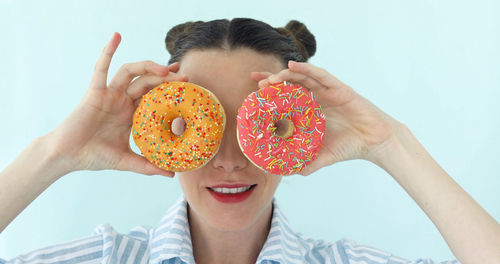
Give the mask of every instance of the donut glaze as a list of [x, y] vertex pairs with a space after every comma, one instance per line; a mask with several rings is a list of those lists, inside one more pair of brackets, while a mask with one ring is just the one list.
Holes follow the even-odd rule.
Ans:
[[[192, 170], [202, 166], [212, 159], [217, 152], [222, 139], [225, 123], [225, 113], [220, 103], [213, 93], [202, 87], [192, 83], [184, 82], [164, 82], [151, 90], [143, 96], [133, 116], [132, 136], [141, 153], [151, 162], [158, 167], [168, 171], [181, 172]], [[185, 122], [185, 131], [180, 136], [172, 133], [172, 121], [180, 116]]]
[[[238, 111], [237, 122], [237, 134], [239, 145], [246, 157], [258, 167], [271, 174], [284, 175], [294, 174], [299, 172], [315, 159], [322, 145], [325, 128], [325, 117], [312, 92], [298, 85], [281, 83], [276, 83], [252, 93], [247, 97]], [[294, 129], [292, 135], [286, 139], [277, 135], [277, 122], [281, 119], [289, 119], [293, 123]]]

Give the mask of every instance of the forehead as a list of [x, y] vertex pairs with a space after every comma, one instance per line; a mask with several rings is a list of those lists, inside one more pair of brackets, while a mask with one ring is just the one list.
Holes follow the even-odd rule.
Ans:
[[180, 63], [179, 74], [183, 74], [188, 76], [189, 82], [197, 84], [213, 92], [222, 104], [226, 111], [226, 115], [230, 120], [246, 97], [252, 92], [258, 90], [257, 82], [249, 77], [252, 71], [277, 73], [284, 68], [282, 63], [276, 56], [263, 54], [246, 48], [242, 48], [230, 51], [219, 49], [197, 50], [186, 53]]
[[179, 73], [189, 76], [189, 81], [200, 85], [209, 88], [216, 86], [219, 87], [225, 83], [238, 86], [251, 84], [256, 85], [255, 81], [250, 78], [250, 72], [256, 71], [276, 73], [285, 68], [280, 59], [276, 56], [257, 52], [247, 48], [239, 48], [234, 50], [229, 51], [221, 49], [194, 50], [186, 53], [180, 63]]

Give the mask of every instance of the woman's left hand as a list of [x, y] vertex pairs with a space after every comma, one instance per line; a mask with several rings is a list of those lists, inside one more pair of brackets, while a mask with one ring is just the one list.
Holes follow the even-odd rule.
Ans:
[[364, 159], [373, 161], [374, 156], [389, 144], [395, 136], [397, 129], [403, 125], [381, 110], [369, 101], [357, 93], [349, 86], [345, 84], [324, 69], [305, 63], [290, 61], [287, 69], [275, 74], [264, 72], [251, 72], [251, 78], [258, 82], [259, 88], [263, 88], [273, 83], [288, 81], [302, 86], [312, 91], [316, 97], [326, 117], [326, 130], [323, 145], [316, 159], [299, 174], [308, 175], [323, 167], [342, 161], [356, 159]]
[[394, 119], [357, 93], [350, 87], [337, 79], [325, 70], [306, 63], [291, 62], [285, 70], [275, 74], [260, 72], [252, 72], [250, 77], [259, 82], [259, 87], [263, 88], [272, 83], [287, 81], [301, 85], [314, 93], [326, 116], [326, 131], [322, 147], [317, 158], [299, 174], [308, 175], [323, 167], [340, 161], [361, 158], [375, 163], [388, 172], [407, 192], [428, 216], [438, 229], [454, 254], [461, 263], [500, 263], [500, 255], [498, 250], [500, 243], [500, 227], [497, 221], [492, 217], [449, 176], [430, 155], [406, 126]]

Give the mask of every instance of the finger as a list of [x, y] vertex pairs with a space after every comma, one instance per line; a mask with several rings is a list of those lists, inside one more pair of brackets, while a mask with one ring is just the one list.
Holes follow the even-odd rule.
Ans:
[[335, 89], [339, 89], [349, 87], [349, 86], [339, 80], [327, 71], [325, 69], [317, 67], [308, 63], [301, 62], [289, 61], [288, 65], [289, 69], [293, 72], [301, 73], [311, 77], [320, 83], [328, 88]]
[[188, 80], [187, 76], [174, 73], [171, 73], [166, 76], [146, 75], [140, 77], [134, 80], [129, 86], [126, 91], [129, 96], [134, 100], [139, 99], [145, 94], [153, 88], [166, 81], [178, 81], [187, 82]]
[[316, 97], [317, 101], [322, 105], [326, 106], [331, 104], [332, 97], [332, 93], [328, 91], [325, 87], [315, 80], [303, 74], [291, 72], [290, 70], [286, 69], [277, 74], [271, 75], [266, 79], [259, 81], [258, 85], [260, 89], [262, 89], [272, 84], [280, 83], [284, 81], [288, 81], [301, 86], [309, 90], [313, 91], [313, 93]]
[[175, 62], [171, 64], [168, 67], [170, 72], [172, 72], [177, 73], [180, 68], [180, 64], [179, 62]]
[[134, 63], [129, 63], [122, 65], [113, 78], [108, 87], [112, 90], [122, 91], [126, 89], [131, 81], [137, 76], [148, 74], [154, 74], [160, 76], [166, 76], [169, 72], [169, 67], [158, 64], [152, 61], [148, 60]]
[[296, 84], [300, 84], [300, 85], [316, 92], [321, 92], [327, 88], [314, 79], [304, 74], [298, 73], [293, 72], [287, 69], [282, 71], [277, 74], [272, 75], [267, 78], [267, 82], [263, 82], [262, 86], [263, 85], [268, 85], [274, 83], [279, 83], [285, 81], [289, 81]]
[[266, 79], [262, 80], [258, 84], [261, 89], [272, 84], [287, 81], [297, 84], [312, 91], [316, 98], [319, 103], [324, 106], [338, 106], [346, 103], [350, 101], [354, 98], [356, 94], [351, 87], [347, 86], [342, 89], [330, 89], [312, 77], [305, 74], [294, 72], [288, 69], [285, 69], [278, 73], [270, 76]]
[[[181, 65], [177, 62], [175, 62], [167, 66], [169, 70], [169, 72], [173, 72], [175, 73], [179, 70], [180, 66]], [[132, 82], [136, 80], [136, 79], [140, 77], [141, 76], [135, 76], [132, 80]]]
[[269, 72], [251, 72], [250, 75], [251, 79], [252, 79], [257, 82], [261, 81], [261, 80], [265, 79], [271, 75], [273, 74]]
[[131, 171], [142, 174], [149, 175], [160, 175], [168, 177], [173, 178], [175, 174], [174, 172], [170, 172], [159, 168], [149, 161], [144, 157], [135, 153], [126, 153], [118, 165], [116, 169], [124, 171]]
[[107, 75], [109, 67], [112, 57], [118, 46], [121, 41], [121, 35], [117, 32], [115, 32], [110, 40], [105, 46], [95, 65], [93, 74], [92, 75], [90, 83], [90, 89], [102, 89], [106, 88], [107, 79]]

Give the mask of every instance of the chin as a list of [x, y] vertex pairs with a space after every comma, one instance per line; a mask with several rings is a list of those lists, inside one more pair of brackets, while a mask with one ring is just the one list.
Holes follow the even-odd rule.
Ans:
[[193, 204], [188, 202], [190, 205], [190, 211], [197, 215], [197, 218], [204, 222], [207, 225], [217, 230], [224, 232], [244, 231], [250, 228], [266, 214], [263, 213], [270, 209], [270, 204], [262, 205], [250, 204], [242, 205], [233, 205], [231, 206], [208, 203], [206, 199], [202, 199], [197, 203]]
[[241, 230], [242, 231], [247, 229], [253, 225], [258, 217], [255, 213], [247, 212], [240, 213], [239, 211], [223, 212], [209, 212], [209, 214], [205, 218], [210, 225], [215, 228], [221, 231], [237, 231]]

